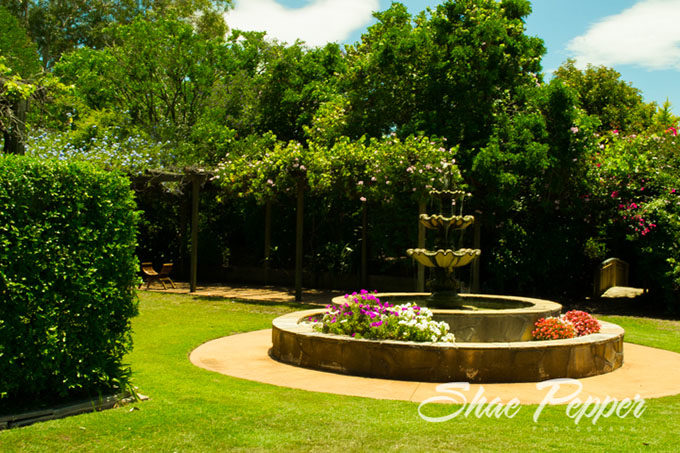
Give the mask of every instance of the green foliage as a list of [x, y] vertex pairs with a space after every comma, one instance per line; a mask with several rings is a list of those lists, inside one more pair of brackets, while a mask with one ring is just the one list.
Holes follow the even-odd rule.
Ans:
[[584, 284], [588, 274], [583, 252], [583, 243], [592, 228], [588, 222], [584, 222], [584, 201], [582, 196], [587, 190], [587, 183], [584, 177], [588, 158], [596, 149], [596, 138], [592, 135], [597, 122], [577, 109], [573, 92], [556, 79], [548, 84], [523, 88], [516, 98], [499, 104], [496, 120], [489, 143], [476, 154], [468, 178], [473, 180], [474, 206], [485, 214], [481, 219], [484, 229], [482, 250], [489, 259], [485, 261], [485, 279], [489, 290], [528, 293], [539, 292], [552, 295]]
[[40, 65], [36, 45], [31, 41], [26, 32], [21, 26], [16, 18], [10, 14], [6, 8], [0, 6], [0, 28], [3, 32], [0, 35], [0, 57], [5, 57], [5, 64], [17, 74], [27, 79], [31, 78], [40, 72]]
[[111, 110], [119, 113], [120, 125], [128, 122], [157, 141], [170, 141], [177, 149], [178, 165], [215, 165], [229, 152], [244, 145], [235, 143], [250, 136], [273, 133], [283, 141], [293, 140], [304, 143], [306, 139], [304, 128], [310, 124], [319, 105], [331, 98], [333, 73], [343, 70], [344, 61], [338, 45], [330, 44], [323, 48], [308, 50], [297, 44], [287, 46], [265, 42], [262, 34], [236, 32], [226, 42], [221, 39], [207, 39], [186, 22], [164, 19], [152, 21], [139, 18], [128, 25], [122, 25], [108, 29], [111, 40], [107, 46], [99, 50], [83, 48], [64, 56], [54, 70], [65, 82], [76, 84], [76, 95], [71, 109], [76, 125], [93, 110]]
[[230, 192], [242, 196], [254, 196], [261, 201], [274, 198], [278, 194], [292, 193], [300, 182], [313, 191], [324, 193], [332, 193], [364, 202], [368, 200], [380, 202], [390, 201], [396, 193], [409, 192], [418, 200], [424, 199], [432, 188], [443, 188], [449, 185], [458, 186], [463, 180], [453, 158], [457, 149], [446, 149], [441, 141], [420, 136], [416, 137], [410, 136], [403, 140], [393, 136], [363, 141], [353, 141], [346, 137], [340, 137], [330, 148], [310, 141], [308, 149], [297, 142], [283, 143], [270, 134], [249, 151], [228, 154], [225, 160], [218, 165], [216, 179]]
[[261, 114], [259, 130], [272, 132], [283, 141], [295, 140], [304, 143], [305, 139], [304, 128], [310, 124], [315, 113], [321, 103], [330, 99], [333, 93], [334, 75], [345, 71], [346, 62], [338, 45], [332, 43], [320, 48], [306, 49], [297, 43], [288, 47], [274, 46], [263, 77], [259, 101]]
[[254, 196], [260, 203], [273, 198], [278, 194], [295, 193], [298, 184], [315, 187], [316, 178], [320, 176], [316, 160], [317, 155], [298, 143], [293, 141], [286, 143], [277, 140], [271, 135], [258, 141], [258, 146], [253, 149], [251, 153], [237, 154], [229, 154], [224, 161], [218, 165], [214, 179], [219, 181], [228, 191], [240, 197]]
[[0, 6], [6, 7], [20, 22], [37, 45], [44, 68], [50, 68], [60, 59], [61, 55], [82, 47], [102, 48], [108, 39], [106, 28], [113, 24], [127, 24], [133, 21], [136, 17], [143, 16], [153, 19], [168, 18], [184, 18], [196, 23], [203, 32], [215, 33], [224, 28], [224, 23], [219, 22], [220, 14], [231, 6], [231, 0], [119, 0], [113, 1], [97, 0], [43, 1], [33, 0], [0, 0]]
[[474, 146], [484, 145], [492, 130], [496, 101], [513, 96], [525, 85], [535, 85], [540, 68], [540, 58], [544, 50], [541, 39], [525, 36], [523, 18], [531, 12], [528, 1], [463, 0], [446, 2], [412, 19], [402, 4], [393, 3], [391, 9], [375, 14], [378, 23], [370, 27], [360, 43], [348, 49], [349, 66], [345, 89], [352, 105], [349, 128], [350, 135], [359, 136], [366, 133], [372, 136], [379, 136], [394, 130], [400, 135], [422, 133], [433, 136], [446, 137], [452, 143], [461, 145], [461, 161], [466, 169], [470, 164], [468, 156]]
[[604, 66], [594, 66], [590, 65], [583, 71], [575, 67], [573, 59], [568, 61], [555, 71], [555, 77], [574, 90], [577, 95], [578, 105], [589, 115], [593, 115], [599, 118], [601, 123], [600, 131], [602, 132], [614, 129], [627, 133], [638, 133], [648, 128], [652, 123], [652, 118], [656, 111], [656, 104], [645, 104], [639, 90], [627, 82], [621, 79], [620, 73]]
[[78, 96], [85, 99], [89, 108], [107, 108], [129, 115], [130, 120], [156, 140], [177, 142], [189, 135], [199, 116], [204, 103], [210, 92], [210, 88], [216, 80], [221, 54], [219, 44], [214, 41], [207, 41], [195, 33], [191, 25], [175, 20], [159, 20], [155, 22], [139, 19], [130, 24], [109, 29], [113, 44], [101, 50], [96, 51], [84, 48], [64, 58], [55, 70], [66, 82], [77, 83]]
[[137, 213], [128, 180], [114, 173], [103, 171], [84, 163], [62, 163], [19, 156], [0, 156], [0, 282], [0, 399], [24, 402], [57, 397], [92, 395], [119, 390], [125, 385], [129, 371], [121, 362], [131, 347], [130, 318], [136, 314], [136, 299], [134, 288], [138, 266], [135, 254]]
[[680, 122], [680, 118], [672, 113], [671, 108], [671, 104], [667, 98], [662, 106], [658, 108], [656, 113], [653, 118], [653, 123], [648, 132], [649, 133], [653, 133], [660, 134], [667, 131], [669, 128], [673, 128], [677, 129]]

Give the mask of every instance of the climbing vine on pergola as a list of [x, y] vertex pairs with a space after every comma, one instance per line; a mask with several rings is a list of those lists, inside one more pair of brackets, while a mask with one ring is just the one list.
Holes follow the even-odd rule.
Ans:
[[[293, 141], [286, 143], [274, 140], [268, 144], [242, 154], [230, 154], [218, 165], [213, 179], [231, 194], [241, 197], [251, 196], [269, 209], [269, 203], [278, 197], [295, 195], [297, 200], [295, 288], [296, 300], [301, 300], [302, 290], [302, 251], [304, 196], [306, 192], [348, 197], [362, 204], [362, 280], [367, 275], [366, 228], [367, 203], [389, 203], [397, 192], [409, 190], [416, 201], [422, 203], [431, 189], [448, 187], [452, 184], [458, 185], [462, 179], [455, 163], [456, 148], [447, 149], [444, 145], [444, 141], [421, 136], [410, 136], [403, 140], [393, 136], [387, 136], [379, 139], [355, 140], [342, 137], [329, 146], [310, 141], [307, 147]], [[265, 215], [265, 248], [269, 248], [270, 216]], [[265, 250], [265, 267], [268, 260], [268, 250]]]

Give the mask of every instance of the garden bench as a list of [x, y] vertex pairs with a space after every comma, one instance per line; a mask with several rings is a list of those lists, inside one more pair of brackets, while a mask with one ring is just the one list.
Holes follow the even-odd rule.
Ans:
[[156, 272], [153, 267], [152, 263], [146, 262], [141, 264], [141, 270], [143, 274], [143, 280], [147, 283], [146, 288], [149, 289], [151, 282], [157, 281], [161, 283], [163, 287], [163, 289], [167, 289], [165, 282], [170, 284], [174, 289], [175, 287], [174, 282], [170, 279], [169, 275], [172, 269], [173, 265], [172, 263], [164, 263], [160, 271]]

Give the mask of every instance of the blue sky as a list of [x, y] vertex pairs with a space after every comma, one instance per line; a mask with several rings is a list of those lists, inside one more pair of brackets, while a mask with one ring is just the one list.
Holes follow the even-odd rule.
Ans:
[[[672, 102], [674, 113], [680, 114], [680, 14], [680, 0], [534, 0], [532, 4], [533, 12], [527, 19], [527, 34], [542, 38], [548, 50], [543, 61], [544, 72], [548, 75], [568, 58], [576, 58], [578, 66], [584, 67], [588, 63], [612, 67], [621, 73], [623, 78], [641, 91], [646, 101], [654, 101], [661, 105], [666, 98]], [[261, 30], [280, 40], [289, 42], [300, 39], [312, 45], [322, 45], [327, 42], [354, 43], [373, 21], [371, 11], [388, 9], [391, 0], [235, 0], [235, 9], [226, 15], [227, 23], [234, 28]], [[403, 0], [403, 4], [414, 14], [428, 7], [435, 7], [441, 1], [433, 0]]]

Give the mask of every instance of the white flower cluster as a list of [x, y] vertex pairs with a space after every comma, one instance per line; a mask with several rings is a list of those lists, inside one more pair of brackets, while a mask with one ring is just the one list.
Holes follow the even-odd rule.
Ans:
[[395, 306], [392, 310], [398, 315], [399, 319], [398, 324], [408, 327], [410, 329], [416, 329], [422, 332], [433, 342], [454, 342], [455, 338], [453, 334], [449, 332], [450, 326], [444, 321], [439, 322], [432, 320], [432, 311], [425, 307], [420, 307], [413, 303]]

